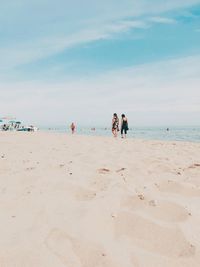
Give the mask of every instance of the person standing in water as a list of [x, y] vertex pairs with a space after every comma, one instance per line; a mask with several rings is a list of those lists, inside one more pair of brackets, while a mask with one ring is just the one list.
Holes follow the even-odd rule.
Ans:
[[128, 120], [125, 115], [126, 114], [122, 114], [121, 117], [121, 136], [122, 138], [126, 138], [127, 132], [129, 130], [128, 125]]
[[72, 132], [73, 135], [75, 132], [76, 127], [74, 122], [73, 121], [70, 127]]
[[112, 125], [112, 132], [114, 137], [117, 137], [117, 134], [119, 130], [119, 119], [116, 113], [113, 114]]

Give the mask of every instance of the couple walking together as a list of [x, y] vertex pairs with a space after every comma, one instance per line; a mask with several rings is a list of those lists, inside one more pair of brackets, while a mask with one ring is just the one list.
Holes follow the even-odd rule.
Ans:
[[[121, 118], [121, 136], [122, 138], [126, 138], [127, 132], [129, 130], [128, 125], [128, 121], [124, 113], [123, 115], [122, 113]], [[112, 125], [112, 132], [114, 137], [118, 137], [117, 136], [119, 129], [119, 119], [116, 113], [113, 114]]]

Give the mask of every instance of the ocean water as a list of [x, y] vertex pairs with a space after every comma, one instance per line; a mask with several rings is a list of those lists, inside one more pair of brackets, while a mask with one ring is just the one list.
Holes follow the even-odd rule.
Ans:
[[[179, 141], [183, 141], [200, 142], [200, 126], [195, 126], [191, 127], [130, 127], [130, 128], [126, 137], [138, 139], [155, 140], [164, 140]], [[101, 136], [112, 136], [111, 129], [109, 128], [103, 127], [99, 127], [95, 128], [95, 130], [89, 127], [78, 127], [77, 129], [77, 133], [82, 135]], [[42, 127], [40, 129], [53, 132], [63, 132], [70, 133], [70, 129], [65, 127], [60, 126], [62, 127], [50, 127], [46, 128]], [[167, 131], [167, 128], [169, 128], [169, 131]], [[120, 137], [120, 133], [119, 131], [119, 135]]]

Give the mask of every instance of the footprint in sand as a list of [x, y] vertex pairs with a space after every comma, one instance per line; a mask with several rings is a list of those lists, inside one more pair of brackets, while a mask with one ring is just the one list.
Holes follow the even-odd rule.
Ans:
[[79, 240], [70, 236], [64, 232], [59, 229], [53, 229], [49, 234], [45, 240], [45, 244], [49, 251], [59, 258], [61, 262], [67, 266], [74, 267], [118, 267], [110, 258], [107, 252], [102, 247], [97, 244], [91, 243], [81, 240]]
[[191, 184], [187, 183], [180, 183], [173, 181], [165, 181], [159, 184], [159, 189], [160, 191], [170, 193], [177, 194], [181, 195], [185, 197], [200, 197], [200, 189]]
[[100, 168], [102, 169], [98, 169], [98, 173], [102, 174], [106, 174], [110, 172], [110, 170], [106, 168]]
[[200, 167], [200, 164], [198, 163], [196, 163], [188, 167], [188, 169], [194, 169]]
[[171, 202], [160, 200], [156, 200], [158, 201], [149, 198], [143, 197], [141, 200], [140, 195], [136, 196], [131, 196], [125, 199], [121, 202], [121, 207], [126, 208], [130, 211], [133, 212], [137, 211], [148, 214], [149, 215], [153, 218], [163, 221], [168, 222], [179, 222], [187, 220], [189, 216], [191, 216], [189, 212], [183, 207], [173, 202]]
[[127, 212], [123, 212], [119, 214], [116, 221], [115, 219], [115, 233], [117, 238], [124, 238], [124, 237], [134, 243], [134, 245], [153, 253], [160, 254], [167, 257], [174, 258], [181, 258], [179, 257], [188, 258], [194, 256], [195, 252], [195, 247], [191, 244], [188, 241], [185, 237], [182, 232], [179, 228], [170, 228], [164, 227], [152, 222], [152, 221], [144, 218], [140, 216]]

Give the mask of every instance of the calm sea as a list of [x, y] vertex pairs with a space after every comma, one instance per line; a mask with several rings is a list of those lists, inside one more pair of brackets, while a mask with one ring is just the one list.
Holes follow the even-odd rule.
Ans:
[[[169, 129], [167, 132], [167, 127], [133, 127], [129, 129], [128, 133], [128, 137], [139, 139], [160, 140], [184, 141], [200, 142], [200, 126], [196, 126], [192, 127], [169, 127]], [[93, 128], [93, 129], [89, 127], [81, 127], [77, 128], [77, 134], [96, 136], [112, 136], [110, 128], [102, 127]], [[56, 127], [58, 128], [52, 127], [42, 127], [39, 129], [43, 130], [55, 132], [62, 132], [70, 133], [70, 129], [68, 129], [65, 127]]]

